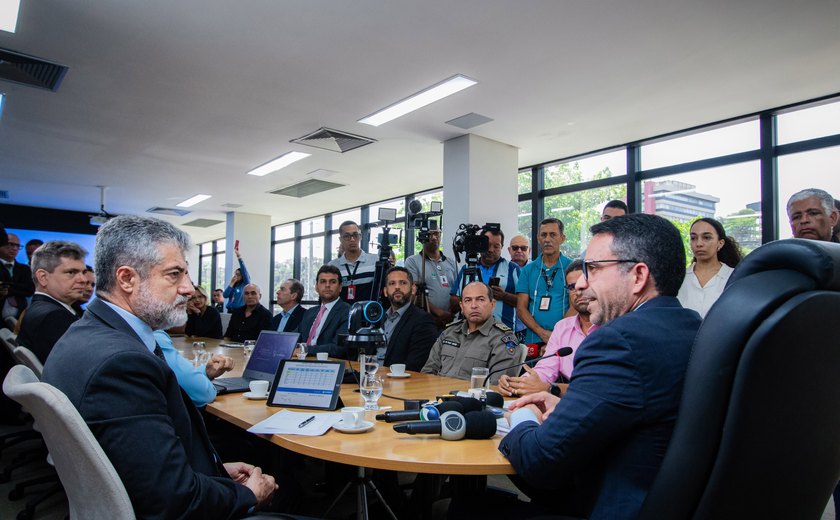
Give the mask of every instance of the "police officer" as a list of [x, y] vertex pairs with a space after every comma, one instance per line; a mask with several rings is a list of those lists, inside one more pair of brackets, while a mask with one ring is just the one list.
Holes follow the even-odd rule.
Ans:
[[[454, 322], [447, 327], [435, 342], [422, 372], [469, 380], [473, 367], [486, 367], [492, 370], [515, 365], [525, 360], [526, 350], [518, 344], [515, 333], [510, 328], [493, 317], [493, 311], [496, 304], [491, 288], [482, 282], [472, 282], [463, 289], [460, 304], [464, 319]], [[519, 366], [492, 376], [490, 383], [495, 384], [503, 373], [516, 376], [521, 368]]]

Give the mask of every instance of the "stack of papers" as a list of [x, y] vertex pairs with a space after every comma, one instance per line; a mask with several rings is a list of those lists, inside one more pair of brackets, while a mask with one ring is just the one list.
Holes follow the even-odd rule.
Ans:
[[282, 409], [270, 417], [252, 426], [246, 431], [256, 434], [292, 434], [310, 436], [319, 436], [325, 434], [341, 418], [339, 413], [294, 412], [286, 409]]

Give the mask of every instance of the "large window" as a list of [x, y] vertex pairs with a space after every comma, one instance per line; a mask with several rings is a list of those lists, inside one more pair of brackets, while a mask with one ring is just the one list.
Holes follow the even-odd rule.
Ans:
[[199, 277], [197, 281], [197, 285], [201, 286], [209, 296], [215, 288], [220, 288], [224, 289], [225, 284], [225, 238], [199, 244]]
[[778, 160], [779, 181], [778, 226], [780, 238], [788, 238], [792, 236], [786, 211], [786, 204], [791, 195], [803, 189], [810, 188], [820, 188], [830, 193], [836, 198], [840, 198], [840, 147], [830, 148], [782, 156]]
[[679, 137], [641, 146], [641, 168], [647, 170], [742, 152], [757, 149], [759, 145], [759, 120], [754, 120]]
[[606, 187], [577, 191], [570, 193], [545, 198], [545, 217], [552, 217], [560, 219], [564, 224], [564, 232], [566, 240], [561, 249], [565, 255], [575, 259], [580, 256], [591, 238], [589, 231], [590, 227], [600, 221], [600, 217], [605, 203], [613, 199], [624, 200], [626, 196], [625, 185], [615, 185]]

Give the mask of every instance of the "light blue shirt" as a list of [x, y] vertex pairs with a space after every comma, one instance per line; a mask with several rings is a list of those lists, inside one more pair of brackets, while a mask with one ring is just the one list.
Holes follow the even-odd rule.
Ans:
[[534, 422], [540, 424], [536, 416], [532, 410], [523, 407], [516, 410], [511, 413], [510, 420], [510, 425], [511, 431], [520, 424], [527, 422]]
[[121, 316], [134, 331], [151, 353], [154, 353], [155, 345], [155, 339], [154, 332], [151, 327], [135, 315], [116, 305], [103, 299], [102, 301]]
[[279, 332], [283, 332], [288, 321], [291, 315], [300, 304], [296, 304], [293, 308], [288, 311], [289, 312], [281, 310], [280, 314], [282, 316], [279, 324], [277, 330]]
[[165, 331], [155, 330], [154, 337], [163, 352], [166, 362], [175, 374], [178, 382], [181, 387], [198, 408], [206, 405], [215, 399], [217, 392], [215, 387], [207, 376], [204, 366], [194, 367], [192, 363], [181, 355], [179, 351], [175, 349], [170, 337]]

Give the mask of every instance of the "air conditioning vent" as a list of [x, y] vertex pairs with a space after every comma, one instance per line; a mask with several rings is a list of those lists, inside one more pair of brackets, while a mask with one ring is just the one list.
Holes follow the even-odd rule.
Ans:
[[336, 130], [322, 127], [316, 131], [296, 139], [291, 140], [290, 142], [314, 147], [326, 150], [342, 153], [376, 142], [374, 139], [356, 135]]
[[0, 48], [0, 80], [4, 80], [54, 91], [57, 91], [69, 67], [49, 62], [35, 57]]
[[221, 220], [205, 219], [195, 219], [195, 220], [182, 224], [184, 226], [189, 226], [203, 228], [207, 228], [225, 222]]
[[151, 213], [172, 216], [183, 216], [192, 212], [188, 210], [160, 207], [152, 207], [145, 211]]
[[447, 124], [467, 130], [486, 123], [493, 121], [493, 119], [483, 115], [475, 113], [471, 113], [446, 121]]
[[301, 198], [315, 194], [344, 186], [344, 185], [316, 179], [311, 179], [291, 186], [270, 192], [271, 194], [283, 195], [291, 197]]
[[6, 190], [0, 190], [0, 199], [9, 199], [9, 192]]

